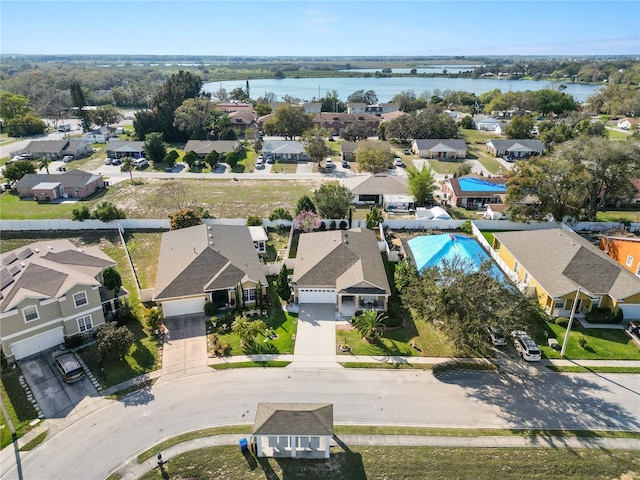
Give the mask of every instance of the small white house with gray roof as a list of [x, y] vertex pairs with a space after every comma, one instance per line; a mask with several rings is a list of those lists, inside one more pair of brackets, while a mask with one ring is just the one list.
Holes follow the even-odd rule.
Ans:
[[165, 317], [203, 312], [205, 302], [209, 301], [219, 308], [232, 308], [244, 306], [253, 306], [259, 303], [266, 292], [267, 281], [248, 227], [228, 225], [203, 225], [164, 232], [162, 238], [153, 300], [160, 304]]
[[407, 177], [394, 175], [375, 174], [369, 175], [348, 177], [342, 180], [342, 185], [350, 189], [353, 195], [352, 203], [357, 204], [371, 204], [382, 205], [384, 197], [384, 195], [401, 195], [405, 196], [409, 195], [408, 188], [408, 181]]
[[411, 149], [414, 154], [422, 158], [437, 159], [462, 159], [466, 158], [467, 152], [467, 147], [466, 142], [462, 139], [417, 139], [413, 140]]
[[300, 235], [292, 283], [295, 302], [299, 304], [312, 303], [327, 303], [335, 305], [340, 316], [353, 316], [355, 312], [367, 309], [386, 311], [391, 291], [374, 231], [360, 228], [345, 231], [339, 230], [322, 232], [302, 233]]
[[500, 140], [493, 139], [485, 141], [485, 144], [488, 151], [495, 156], [498, 157], [509, 155], [515, 158], [528, 158], [533, 155], [542, 155], [545, 150], [544, 144], [540, 140], [534, 139], [520, 139]]
[[302, 143], [297, 141], [281, 140], [265, 141], [262, 148], [263, 154], [271, 154], [274, 160], [292, 161], [309, 160], [310, 158], [306, 152]]

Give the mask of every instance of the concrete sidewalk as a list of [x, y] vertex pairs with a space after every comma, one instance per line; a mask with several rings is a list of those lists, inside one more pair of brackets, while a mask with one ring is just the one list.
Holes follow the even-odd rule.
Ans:
[[[349, 446], [384, 446], [482, 448], [566, 448], [577, 449], [594, 448], [612, 450], [640, 450], [640, 439], [614, 438], [570, 437], [536, 436], [491, 436], [467, 437], [400, 435], [340, 435], [333, 438], [330, 447], [341, 449], [341, 444]], [[161, 452], [165, 462], [184, 453], [198, 449], [226, 445], [238, 445], [241, 438], [249, 438], [249, 434], [224, 434], [195, 439], [175, 445]], [[155, 455], [139, 465], [136, 455], [113, 472], [119, 475], [122, 480], [133, 480], [138, 478], [157, 467], [157, 459]]]

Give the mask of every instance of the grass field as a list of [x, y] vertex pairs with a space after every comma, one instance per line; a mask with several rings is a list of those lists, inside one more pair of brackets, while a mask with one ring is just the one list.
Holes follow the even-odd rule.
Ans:
[[147, 480], [166, 478], [180, 479], [255, 480], [259, 479], [276, 480], [320, 480], [329, 479], [372, 480], [487, 479], [491, 478], [540, 480], [555, 479], [573, 480], [601, 478], [605, 479], [616, 478], [635, 479], [640, 468], [640, 459], [635, 451], [626, 451], [599, 449], [577, 450], [542, 448], [486, 448], [398, 447], [344, 446], [332, 448], [331, 458], [326, 460], [255, 458], [250, 453], [242, 454], [237, 446], [214, 447], [187, 452], [172, 459], [166, 464], [164, 473], [156, 468], [141, 478]]
[[142, 289], [154, 287], [157, 268], [157, 263], [159, 255], [162, 233], [158, 232], [127, 232], [125, 235], [126, 244]]
[[[5, 405], [14, 428], [15, 428], [17, 437], [20, 437], [33, 428], [28, 424], [37, 417], [37, 413], [30, 401], [27, 398], [27, 394], [20, 384], [18, 379], [21, 374], [20, 368], [16, 366], [16, 368], [3, 372], [0, 378], [0, 394], [1, 400]], [[3, 448], [12, 442], [12, 435], [4, 415], [0, 411], [0, 448]]]

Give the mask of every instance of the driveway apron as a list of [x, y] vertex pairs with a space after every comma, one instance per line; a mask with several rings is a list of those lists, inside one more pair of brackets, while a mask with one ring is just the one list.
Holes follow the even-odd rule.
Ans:
[[82, 402], [84, 404], [99, 400], [101, 397], [87, 376], [72, 384], [66, 384], [61, 378], [60, 374], [51, 361], [51, 349], [37, 355], [26, 358], [18, 362], [25, 378], [37, 402], [46, 418], [64, 418]]
[[301, 304], [299, 310], [298, 323], [296, 337], [293, 366], [313, 366], [319, 368], [325, 367], [329, 368], [338, 367], [336, 361], [336, 331], [335, 308], [334, 304]]
[[166, 332], [164, 337], [163, 350], [162, 377], [179, 377], [209, 372], [207, 352], [205, 318], [203, 314], [192, 314], [167, 318], [165, 322]]

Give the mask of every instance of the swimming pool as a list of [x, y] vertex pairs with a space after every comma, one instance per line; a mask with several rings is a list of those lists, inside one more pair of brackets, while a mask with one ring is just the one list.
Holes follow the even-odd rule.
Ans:
[[[423, 269], [440, 265], [443, 259], [450, 261], [457, 257], [463, 260], [470, 260], [478, 270], [482, 264], [491, 259], [488, 255], [474, 238], [451, 234], [440, 234], [438, 235], [429, 235], [417, 237], [408, 241], [408, 244], [411, 249], [418, 271], [422, 271]], [[495, 278], [502, 280], [503, 274], [494, 263], [492, 270]]]
[[458, 177], [458, 182], [460, 189], [464, 192], [506, 192], [507, 190], [506, 185], [502, 183], [497, 183], [491, 182], [485, 179], [472, 177]]

